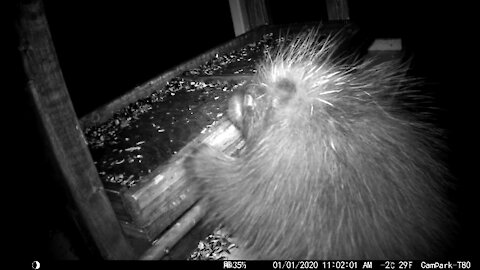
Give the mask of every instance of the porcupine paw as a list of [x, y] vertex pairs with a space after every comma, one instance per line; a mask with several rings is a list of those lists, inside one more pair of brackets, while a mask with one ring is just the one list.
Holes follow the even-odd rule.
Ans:
[[224, 154], [219, 151], [214, 149], [210, 146], [204, 143], [192, 149], [191, 153], [187, 156], [184, 162], [184, 166], [187, 177], [189, 181], [196, 181], [203, 178], [208, 177], [209, 173], [207, 173], [213, 169], [212, 163], [215, 161], [215, 156], [219, 154]]

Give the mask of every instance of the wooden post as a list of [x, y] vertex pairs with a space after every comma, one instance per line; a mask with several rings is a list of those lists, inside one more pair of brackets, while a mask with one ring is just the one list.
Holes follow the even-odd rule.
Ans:
[[24, 68], [28, 79], [28, 91], [31, 96], [41, 123], [47, 136], [48, 144], [51, 148], [55, 161], [80, 214], [82, 224], [87, 228], [102, 257], [106, 259], [133, 259], [132, 249], [123, 234], [110, 203], [107, 198], [85, 140], [76, 115], [59, 65], [41, 0], [20, 1], [20, 16], [17, 26], [20, 39], [20, 52], [22, 56]]
[[229, 0], [230, 9], [234, 26], [235, 35], [239, 36], [259, 26], [269, 24], [269, 18], [265, 0]]
[[349, 14], [348, 1], [346, 0], [326, 0], [326, 4], [327, 8], [328, 18], [330, 21], [337, 20], [349, 20], [350, 18]]

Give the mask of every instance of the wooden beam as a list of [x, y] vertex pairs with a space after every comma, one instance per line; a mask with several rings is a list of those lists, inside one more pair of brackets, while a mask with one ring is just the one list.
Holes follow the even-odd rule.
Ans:
[[20, 12], [17, 28], [20, 39], [20, 52], [22, 56], [24, 68], [28, 79], [28, 91], [31, 97], [50, 146], [57, 166], [73, 199], [80, 214], [82, 224], [87, 228], [102, 257], [106, 259], [131, 259], [133, 255], [132, 249], [126, 240], [106, 195], [87, 146], [70, 98], [58, 61], [41, 0], [23, 1], [19, 4]]

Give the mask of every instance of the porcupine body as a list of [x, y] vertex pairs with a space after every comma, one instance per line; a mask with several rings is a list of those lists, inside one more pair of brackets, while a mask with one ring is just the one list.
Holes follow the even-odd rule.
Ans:
[[224, 223], [235, 236], [242, 240], [248, 254], [257, 259], [422, 259], [439, 257], [448, 238], [451, 219], [444, 193], [448, 182], [448, 172], [439, 157], [442, 147], [439, 132], [418, 108], [412, 109], [419, 98], [415, 81], [406, 76], [407, 66], [395, 61], [376, 64], [367, 60], [350, 62], [345, 58], [333, 59], [341, 39], [334, 35], [320, 40], [316, 30], [300, 34], [290, 43], [268, 54], [260, 65], [254, 81], [231, 99], [228, 112], [230, 120], [240, 129], [245, 140], [245, 148], [238, 156], [230, 157], [208, 146], [201, 146], [186, 163], [190, 178], [201, 186], [201, 195], [207, 198], [208, 206], [213, 214], [208, 218]]

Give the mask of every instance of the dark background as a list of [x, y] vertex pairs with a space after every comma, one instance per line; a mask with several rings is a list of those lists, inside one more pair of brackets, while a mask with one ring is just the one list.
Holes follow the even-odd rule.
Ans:
[[[167, 1], [157, 1], [156, 5], [135, 1], [57, 1], [45, 0], [44, 4], [61, 67], [76, 111], [79, 117], [110, 101], [163, 72], [212, 48], [235, 37], [227, 1]], [[472, 127], [475, 120], [475, 88], [472, 80], [470, 63], [476, 63], [471, 58], [469, 47], [475, 36], [469, 31], [468, 12], [474, 8], [436, 1], [349, 1], [351, 19], [361, 27], [379, 37], [401, 37], [410, 54], [414, 57], [413, 65], [419, 74], [439, 83], [440, 87], [436, 93], [439, 106], [443, 109], [442, 124], [447, 130], [451, 152], [449, 158], [454, 176], [458, 179], [457, 190], [451, 195], [459, 209], [458, 216], [460, 227], [459, 244], [453, 256], [473, 259], [473, 249], [469, 246], [475, 233], [473, 222], [473, 178], [474, 159], [470, 157], [469, 152], [476, 154]], [[6, 49], [3, 64], [7, 71], [4, 95], [5, 123], [4, 133], [13, 137], [7, 141], [12, 151], [9, 155], [6, 171], [14, 172], [15, 177], [9, 178], [14, 189], [24, 192], [13, 192], [14, 200], [23, 203], [25, 209], [14, 210], [20, 217], [17, 222], [24, 226], [17, 236], [25, 236], [29, 248], [28, 259], [49, 258], [92, 258], [91, 250], [84, 247], [83, 242], [71, 220], [65, 214], [65, 205], [69, 201], [62, 187], [54, 180], [55, 176], [24, 87], [21, 63], [17, 50], [17, 39], [14, 26], [16, 10], [13, 3], [7, 9]], [[326, 12], [322, 1], [271, 1], [267, 1], [274, 25], [325, 20]], [[21, 203], [15, 203], [8, 207], [19, 207]]]

